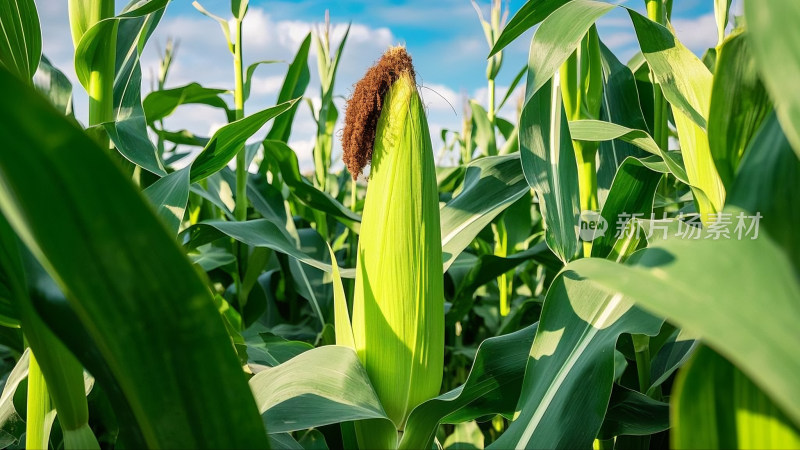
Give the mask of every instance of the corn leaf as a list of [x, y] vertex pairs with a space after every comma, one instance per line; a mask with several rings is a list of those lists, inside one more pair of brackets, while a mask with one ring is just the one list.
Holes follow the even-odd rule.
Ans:
[[292, 100], [261, 111], [234, 122], [227, 124], [215, 132], [203, 150], [192, 163], [191, 178], [192, 183], [202, 180], [224, 168], [235, 157], [241, 146], [267, 122], [291, 108], [298, 100]]
[[388, 419], [373, 389], [366, 372], [353, 349], [341, 346], [324, 346], [305, 352], [278, 366], [260, 371], [249, 382], [270, 434], [306, 429], [341, 422], [369, 419]]
[[399, 448], [404, 449], [430, 448], [437, 429], [440, 423], [460, 423], [492, 414], [513, 415], [521, 387], [528, 354], [537, 326], [534, 324], [513, 333], [488, 339], [481, 343], [469, 374], [464, 384], [455, 389], [423, 403], [413, 410], [408, 420]]
[[635, 146], [651, 154], [661, 157], [671, 173], [679, 180], [690, 185], [681, 156], [676, 152], [667, 152], [660, 149], [658, 145], [647, 132], [636, 129], [632, 129], [609, 122], [592, 120], [579, 120], [569, 122], [570, 131], [572, 139], [603, 142], [617, 139]]
[[577, 274], [606, 289], [623, 293], [654, 313], [664, 317], [677, 325], [701, 336], [706, 343], [732, 362], [772, 398], [796, 423], [800, 422], [800, 405], [792, 400], [800, 395], [800, 387], [796, 382], [796, 374], [800, 367], [800, 359], [793, 351], [800, 343], [800, 337], [793, 332], [790, 324], [800, 320], [800, 311], [796, 306], [796, 299], [800, 297], [800, 287], [790, 262], [780, 249], [762, 231], [757, 240], [747, 236], [738, 241], [734, 232], [731, 239], [710, 240], [676, 239], [660, 243], [652, 243], [650, 248], [640, 251], [636, 265], [625, 266], [606, 261], [593, 259], [577, 261], [569, 267]]
[[590, 258], [570, 263], [552, 283], [545, 299], [537, 332], [530, 350], [522, 390], [517, 408], [520, 413], [505, 432], [489, 448], [589, 448], [600, 430], [611, 394], [614, 377], [614, 350], [618, 337], [623, 333], [656, 335], [663, 322], [633, 305], [631, 300], [598, 287], [571, 269], [579, 262], [597, 260]]
[[171, 234], [176, 235], [183, 219], [189, 196], [189, 167], [170, 173], [170, 174], [158, 180], [146, 188], [143, 192], [155, 209], [157, 214], [166, 225]]
[[520, 163], [519, 154], [481, 158], [467, 165], [461, 191], [440, 210], [443, 258], [445, 272], [452, 265], [456, 258], [485, 227], [504, 210], [530, 190], [525, 180]]
[[[284, 142], [268, 139], [264, 141], [265, 153], [270, 161], [274, 161], [278, 166], [282, 177], [292, 193], [298, 200], [309, 207], [323, 212], [335, 218], [357, 233], [360, 227], [361, 217], [347, 208], [329, 194], [316, 188], [301, 175], [296, 153]], [[290, 114], [288, 110], [285, 114]]]
[[670, 426], [669, 413], [669, 404], [655, 400], [641, 393], [616, 385], [613, 389], [608, 409], [606, 413], [602, 427], [598, 435], [598, 439], [611, 439], [616, 436], [626, 435], [633, 436], [646, 436], [667, 430]]
[[539, 1], [531, 1], [527, 2], [521, 7], [504, 28], [490, 52], [489, 57], [493, 56], [504, 48], [529, 29], [540, 23], [553, 13], [557, 9], [572, 0], [543, 0]]
[[[280, 91], [278, 95], [277, 103], [281, 103], [296, 98], [303, 97], [310, 80], [310, 74], [308, 64], [308, 57], [311, 39], [311, 34], [309, 33], [301, 44], [293, 61], [289, 66]], [[291, 134], [291, 129], [298, 106], [294, 105], [290, 110], [275, 119], [272, 126], [266, 136], [266, 140], [276, 140], [284, 142], [288, 142]]]
[[605, 221], [607, 227], [602, 235], [596, 236], [592, 243], [592, 256], [599, 257], [606, 257], [610, 252], [616, 240], [618, 230], [620, 226], [617, 219], [628, 213], [629, 217], [636, 215], [640, 218], [649, 219], [653, 210], [653, 203], [656, 190], [662, 178], [661, 174], [653, 171], [641, 163], [638, 159], [630, 157], [623, 162], [618, 171], [611, 186], [607, 200], [601, 210], [601, 216]]
[[766, 87], [776, 105], [779, 120], [796, 154], [800, 157], [800, 86], [796, 81], [800, 78], [800, 53], [796, 52], [800, 45], [800, 29], [796, 25], [800, 19], [800, 3], [792, 0], [745, 0], [745, 16], [755, 59]]
[[64, 73], [52, 65], [50, 62], [43, 54], [36, 73], [34, 76], [34, 84], [39, 91], [50, 99], [54, 106], [66, 115], [72, 115], [72, 84]]
[[[99, 59], [113, 57], [115, 74], [113, 90], [114, 122], [104, 124], [105, 129], [116, 148], [127, 160], [159, 176], [166, 175], [163, 164], [158, 155], [157, 150], [148, 137], [141, 95], [141, 76], [140, 54], [146, 42], [163, 15], [166, 2], [153, 1], [121, 15], [117, 18], [102, 21], [88, 32], [81, 44], [89, 47], [99, 45], [95, 40], [116, 42], [116, 47], [112, 50], [114, 54], [110, 56], [105, 53], [105, 49], [94, 51], [84, 56]], [[79, 66], [83, 69], [94, 68], [98, 61], [93, 60], [89, 63], [78, 59], [78, 49], [76, 49], [76, 71]], [[96, 28], [100, 29], [93, 37]]]
[[800, 274], [800, 236], [796, 231], [796, 224], [800, 222], [800, 208], [796, 207], [797, 202], [793, 195], [783, 195], [783, 193], [793, 192], [800, 183], [800, 161], [792, 151], [792, 147], [783, 131], [776, 115], [772, 114], [764, 123], [751, 142], [742, 161], [728, 201], [728, 205], [738, 207], [751, 212], [758, 211], [762, 216], [763, 226], [770, 235], [783, 249], [792, 262], [796, 271]]
[[496, 143], [495, 130], [493, 125], [489, 119], [487, 111], [476, 101], [471, 100], [469, 102], [472, 114], [472, 119], [475, 125], [475, 139], [477, 146], [481, 149], [484, 156], [497, 156], [497, 147]]
[[[283, 227], [267, 219], [258, 219], [242, 222], [234, 222], [219, 220], [210, 220], [199, 223], [182, 232], [188, 239], [186, 245], [188, 249], [193, 249], [227, 235], [252, 247], [265, 247], [288, 255], [306, 264], [326, 272], [331, 272], [331, 265], [320, 260], [312, 257], [298, 248], [298, 244], [287, 233]], [[353, 269], [342, 269], [341, 275], [351, 279], [354, 275]]]
[[693, 356], [688, 364], [680, 373], [673, 391], [674, 425], [671, 434], [671, 445], [677, 449], [738, 449], [767, 448], [800, 448], [800, 432], [761, 390], [738, 369], [710, 348], [703, 346]]
[[741, 159], [747, 146], [772, 108], [767, 92], [759, 77], [748, 38], [746, 33], [737, 33], [726, 40], [719, 49], [716, 69], [713, 81], [708, 126], [708, 136], [711, 153], [715, 166], [726, 189], [731, 188]]
[[[71, 350], [84, 359], [83, 346], [95, 345], [129, 405], [120, 405], [120, 409], [132, 409], [136, 421], [126, 425], [137, 427], [149, 447], [209, 446], [214, 447], [265, 447], [266, 435], [226, 332], [206, 287], [132, 184], [124, 176], [101, 148], [43, 99], [4, 70], [0, 69], [0, 84], [11, 87], [0, 101], [0, 126], [10, 148], [25, 148], [24, 152], [0, 152], [0, 207], [17, 233], [69, 295], [69, 302], [81, 323], [72, 323], [71, 328], [87, 330], [88, 343], [80, 347], [68, 342]], [[228, 412], [224, 414], [205, 414], [208, 409]], [[116, 389], [106, 383], [103, 388]]]
[[[524, 105], [520, 121], [520, 153], [524, 175], [530, 187], [535, 189], [545, 226], [546, 241], [555, 254], [565, 263], [574, 258], [579, 249], [578, 232], [579, 201], [577, 163], [568, 125], [561, 99], [561, 89], [557, 82], [549, 81]], [[529, 73], [526, 94], [535, 87], [536, 79]], [[533, 56], [534, 48], [532, 43], [531, 53]]]
[[528, 78], [525, 97], [526, 104], [550, 80], [559, 68], [576, 49], [585, 35], [596, 21], [616, 6], [612, 4], [589, 0], [573, 0], [568, 2], [549, 15], [541, 24], [531, 42], [528, 63]]
[[710, 214], [721, 211], [725, 198], [725, 189], [713, 161], [706, 132], [712, 85], [712, 76], [704, 64], [679, 41], [669, 29], [646, 18], [632, 10], [628, 10], [636, 32], [643, 55], [663, 92], [665, 98], [670, 102], [681, 146], [681, 151], [690, 185], [703, 192], [695, 192], [695, 198], [699, 211], [707, 222]]
[[0, 27], [3, 31], [3, 37], [0, 41], [0, 63], [21, 79], [30, 82], [39, 65], [42, 49], [42, 40], [39, 19], [34, 0], [8, 0], [0, 4]]
[[142, 104], [147, 122], [151, 124], [172, 114], [178, 106], [188, 104], [202, 104], [222, 109], [226, 112], [226, 116], [231, 116], [232, 114], [224, 100], [219, 96], [228, 92], [227, 90], [223, 89], [206, 88], [197, 83], [189, 83], [191, 84], [176, 88], [154, 91], [147, 95]]

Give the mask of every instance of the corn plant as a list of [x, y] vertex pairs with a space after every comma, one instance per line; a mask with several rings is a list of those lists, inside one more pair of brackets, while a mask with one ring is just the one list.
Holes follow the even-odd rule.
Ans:
[[[242, 32], [250, 2], [232, 0], [229, 21], [195, 3], [197, 11], [218, 21], [231, 54], [231, 76], [229, 86], [172, 85], [167, 73], [179, 54], [168, 43], [152, 90], [143, 96], [140, 55], [164, 14], [169, 0], [135, 0], [118, 12], [110, 0], [69, 0], [76, 73], [89, 97], [88, 121], [81, 123], [72, 111], [72, 87], [67, 77], [42, 54], [40, 25], [34, 0], [10, 0], [0, 5], [0, 87], [0, 290], [1, 448], [491, 448], [795, 448], [800, 446], [799, 370], [800, 241], [794, 228], [800, 217], [792, 190], [800, 185], [800, 51], [800, 5], [790, 0], [744, 0], [744, 17], [732, 17], [730, 0], [714, 1], [716, 45], [699, 58], [674, 34], [671, 0], [645, 0], [639, 4], [584, 0], [527, 1], [509, 20], [499, 1], [492, 2], [487, 21], [475, 3], [487, 42], [487, 106], [468, 100], [460, 132], [443, 131], [444, 151], [459, 152], [455, 167], [438, 166], [411, 56], [403, 46], [390, 48], [352, 89], [341, 121], [334, 104], [336, 75], [348, 33], [334, 47], [329, 16], [321, 30], [306, 36], [287, 65], [249, 51]], [[315, 127], [314, 172], [303, 173], [289, 141], [299, 103], [309, 89], [320, 89], [321, 105], [311, 105]], [[599, 20], [614, 9], [629, 17], [640, 51], [624, 63], [606, 46]], [[170, 119], [192, 103], [222, 111], [229, 122], [209, 137], [169, 128]], [[254, 113], [247, 108], [255, 73], [263, 63], [287, 70], [275, 106]], [[508, 86], [526, 82], [516, 117], [497, 114], [512, 95], [496, 100], [500, 64], [525, 67]], [[503, 49], [533, 27], [528, 61], [514, 61]], [[334, 173], [334, 142], [341, 135], [345, 171]], [[311, 87], [308, 60], [315, 52], [321, 85]]]

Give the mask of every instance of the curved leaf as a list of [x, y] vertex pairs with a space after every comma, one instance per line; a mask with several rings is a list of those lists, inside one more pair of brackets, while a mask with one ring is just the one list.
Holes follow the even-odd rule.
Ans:
[[234, 122], [229, 123], [216, 131], [204, 148], [191, 165], [191, 183], [202, 180], [224, 168], [235, 157], [241, 146], [267, 122], [271, 119], [283, 113], [292, 107], [298, 100], [292, 100], [256, 113]]
[[635, 307], [629, 298], [599, 288], [575, 270], [580, 262], [597, 260], [590, 258], [571, 262], [552, 283], [545, 298], [538, 329], [531, 349], [518, 408], [520, 415], [490, 448], [590, 448], [601, 427], [611, 394], [614, 374], [614, 350], [618, 337], [623, 333], [656, 335], [663, 322]]
[[800, 447], [800, 432], [757, 386], [728, 361], [707, 347], [701, 347], [693, 356], [690, 362], [679, 374], [673, 392], [674, 424], [671, 435], [671, 445], [676, 449], [691, 449], [704, 448], [708, 449], [795, 448]]
[[539, 1], [527, 1], [515, 14], [509, 22], [504, 28], [490, 52], [489, 57], [491, 57], [500, 51], [529, 29], [538, 24], [549, 16], [556, 10], [571, 0], [541, 0]]
[[42, 38], [38, 14], [33, 0], [8, 0], [0, 3], [0, 28], [4, 32], [0, 42], [0, 63], [23, 80], [30, 82], [39, 65], [42, 49]]
[[479, 347], [472, 367], [465, 383], [453, 390], [420, 404], [410, 413], [400, 445], [400, 449], [416, 449], [429, 448], [440, 423], [458, 423], [493, 414], [513, 415], [517, 399], [519, 395], [529, 350], [538, 325], [534, 324], [513, 333], [485, 340]]
[[312, 208], [323, 212], [334, 217], [358, 233], [361, 217], [347, 208], [329, 194], [316, 188], [301, 175], [296, 154], [285, 142], [267, 139], [264, 142], [265, 153], [271, 161], [275, 161], [280, 169], [281, 176], [294, 196], [304, 204]]
[[381, 419], [388, 420], [368, 378], [367, 374], [353, 349], [340, 346], [325, 346], [307, 351], [278, 366], [257, 373], [250, 382], [259, 410], [263, 415], [268, 429], [272, 433], [288, 432], [342, 422], [369, 419]]
[[176, 88], [154, 91], [147, 95], [142, 104], [148, 124], [162, 119], [173, 113], [178, 106], [186, 104], [203, 104], [225, 110], [227, 115], [230, 115], [230, 111], [227, 105], [220, 95], [229, 92], [223, 89], [206, 88], [197, 83], [190, 83], [190, 84]]
[[452, 265], [456, 258], [488, 224], [504, 210], [524, 195], [530, 189], [525, 180], [520, 163], [520, 154], [481, 158], [467, 165], [460, 193], [440, 209], [441, 227], [444, 267], [445, 272]]
[[576, 49], [593, 24], [601, 17], [613, 9], [616, 5], [590, 0], [571, 0], [547, 16], [536, 32], [531, 42], [528, 63], [528, 78], [525, 97], [525, 103], [529, 102], [539, 90], [549, 81], [562, 65]]
[[753, 46], [753, 53], [763, 80], [776, 106], [780, 122], [796, 154], [800, 159], [800, 85], [796, 82], [800, 77], [800, 54], [797, 50], [800, 45], [800, 30], [796, 25], [800, 19], [800, 3], [792, 0], [746, 0], [744, 3], [746, 20], [749, 31], [749, 38]]
[[625, 294], [643, 306], [673, 323], [702, 337], [705, 342], [735, 364], [775, 401], [796, 423], [800, 423], [800, 405], [791, 399], [800, 398], [800, 386], [796, 381], [796, 375], [800, 369], [800, 359], [794, 351], [800, 344], [800, 335], [794, 332], [793, 323], [800, 321], [800, 312], [796, 301], [800, 296], [800, 285], [789, 261], [780, 249], [762, 233], [756, 240], [747, 235], [739, 241], [732, 226], [731, 239], [710, 240], [676, 239], [651, 244], [651, 248], [637, 252], [638, 260], [635, 265], [625, 266], [608, 261], [593, 259], [577, 261], [571, 267], [576, 273], [607, 289]]
[[[549, 81], [525, 103], [520, 120], [520, 152], [525, 179], [536, 192], [545, 227], [545, 234], [548, 245], [559, 258], [566, 263], [575, 257], [579, 249], [578, 230], [579, 203], [578, 170], [573, 146], [561, 96], [561, 89], [555, 76], [556, 82]], [[526, 95], [535, 87], [536, 79], [529, 73]], [[534, 49], [532, 44], [531, 53]]]
[[[80, 321], [71, 325], [87, 331], [91, 346], [95, 345], [128, 402], [137, 422], [130, 425], [139, 428], [148, 446], [161, 447], [207, 446], [222, 447], [265, 447], [266, 435], [227, 334], [205, 285], [137, 191], [99, 146], [34, 92], [1, 68], [0, 83], [10, 88], [0, 100], [0, 126], [10, 148], [24, 148], [25, 152], [0, 152], [0, 207], [17, 233], [69, 295], [69, 301]], [[72, 344], [69, 348], [80, 358], [87, 356]], [[227, 414], [205, 414], [210, 409]]]

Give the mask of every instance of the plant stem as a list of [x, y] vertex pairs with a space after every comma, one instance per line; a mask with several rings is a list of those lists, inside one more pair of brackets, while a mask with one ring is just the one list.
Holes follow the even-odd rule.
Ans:
[[[114, 32], [113, 38], [100, 41], [95, 56], [92, 66], [94, 70], [90, 74], [88, 90], [89, 100], [89, 125], [91, 126], [113, 121], [113, 86], [115, 73], [116, 35]], [[104, 19], [114, 16], [114, 8], [115, 4], [113, 0], [95, 0], [90, 7], [90, 23], [94, 24]], [[108, 142], [107, 136], [104, 140], [107, 148]]]
[[[596, 157], [598, 146], [596, 142], [580, 141], [573, 141], [576, 151], [576, 160], [578, 168], [579, 194], [579, 202], [581, 211], [599, 211], [599, 205], [597, 193], [597, 172]], [[584, 256], [587, 257], [591, 256], [592, 241], [583, 241]]]
[[495, 101], [496, 92], [495, 85], [495, 80], [492, 78], [488, 78], [488, 108], [487, 112], [490, 123], [494, 126], [496, 117], [496, 113], [495, 108], [496, 108]]
[[[242, 41], [242, 18], [235, 19], [234, 66], [235, 83], [234, 94], [234, 119], [239, 120], [244, 118], [244, 88]], [[236, 221], [247, 221], [247, 198], [246, 194], [247, 180], [247, 173], [245, 145], [242, 145], [236, 156], [236, 200], [234, 214]], [[239, 307], [243, 307], [246, 301], [242, 287], [242, 281], [246, 272], [247, 246], [235, 241], [234, 246], [237, 257], [239, 277], [235, 277]]]
[[[508, 257], [508, 235], [503, 216], [501, 216], [499, 220], [493, 225], [495, 237], [495, 246], [494, 255], [502, 257]], [[500, 315], [504, 317], [510, 313], [510, 291], [507, 273], [502, 273], [497, 279], [500, 303]]]
[[598, 439], [597, 441], [599, 450], [613, 450], [614, 448], [615, 442], [613, 438], [609, 439], [603, 440]]
[[633, 334], [632, 337], [634, 347], [638, 378], [640, 390], [642, 393], [646, 393], [650, 386], [650, 377], [651, 367], [649, 345], [649, 336], [640, 334]]
[[[661, 89], [651, 71], [650, 78], [653, 86], [654, 100], [654, 127], [653, 134], [657, 143], [662, 150], [668, 150], [668, 138], [669, 134], [668, 123], [668, 104], [664, 98]], [[647, 15], [649, 19], [660, 24], [665, 24], [666, 20], [663, 0], [646, 0]]]
[[26, 449], [47, 449], [48, 436], [45, 432], [46, 419], [46, 415], [50, 409], [50, 401], [44, 376], [37, 362], [32, 351], [30, 355], [28, 374], [27, 409], [26, 422]]
[[[244, 118], [244, 93], [243, 86], [244, 82], [243, 73], [242, 36], [242, 20], [236, 18], [235, 25], [235, 41], [234, 66], [235, 78], [234, 105], [235, 121]], [[236, 159], [236, 192], [235, 217], [237, 221], [242, 221], [246, 220], [247, 207], [246, 190], [247, 174], [245, 145], [243, 145], [238, 151]]]

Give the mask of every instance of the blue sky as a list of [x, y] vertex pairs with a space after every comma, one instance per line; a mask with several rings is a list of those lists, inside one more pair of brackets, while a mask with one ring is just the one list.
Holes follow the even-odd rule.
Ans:
[[[299, 44], [310, 30], [323, 22], [326, 9], [330, 10], [336, 44], [347, 23], [353, 24], [335, 87], [340, 112], [353, 85], [389, 45], [405, 44], [413, 57], [428, 111], [434, 147], [441, 145], [438, 135], [441, 128], [460, 128], [464, 100], [468, 97], [486, 103], [485, 70], [488, 47], [475, 11], [469, 0], [356, 0], [329, 2], [318, 0], [284, 1], [251, 0], [249, 13], [245, 20], [245, 63], [268, 59], [291, 60]], [[210, 87], [232, 88], [232, 62], [218, 25], [195, 10], [189, 0], [173, 0], [143, 55], [144, 92], [149, 91], [151, 72], [157, 68], [157, 49], [171, 36], [179, 37], [181, 42], [173, 72], [168, 82], [169, 88], [195, 81]], [[716, 43], [712, 0], [674, 0], [673, 24], [680, 40], [698, 54]], [[44, 53], [73, 79], [72, 48], [66, 11], [67, 0], [36, 0], [42, 21]], [[625, 62], [637, 51], [636, 40], [627, 14], [616, 9], [598, 22], [601, 39]], [[188, 106], [178, 110], [175, 117], [166, 122], [170, 129], [187, 129], [201, 135], [208, 135], [224, 123], [224, 115], [205, 106]], [[258, 69], [253, 84], [253, 93], [246, 109], [250, 113], [274, 104], [286, 65], [273, 65]], [[532, 32], [527, 32], [505, 50], [503, 68], [498, 78], [498, 95], [502, 96], [511, 80], [525, 62]], [[309, 112], [303, 106], [298, 116], [291, 144], [297, 151], [304, 169], [309, 169], [315, 128]], [[200, 0], [207, 10], [224, 17], [230, 17], [229, 0]], [[316, 101], [320, 98], [315, 56], [308, 58], [313, 79], [305, 95]], [[85, 119], [86, 108], [85, 92], [76, 84], [75, 105], [78, 118]], [[643, 12], [644, 0], [629, 0], [618, 2]], [[507, 3], [512, 15], [525, 1], [514, 0]], [[479, 0], [478, 3], [488, 17], [489, 0]], [[514, 101], [500, 115], [512, 116]], [[740, 10], [739, 1], [734, 1], [734, 11]]]

